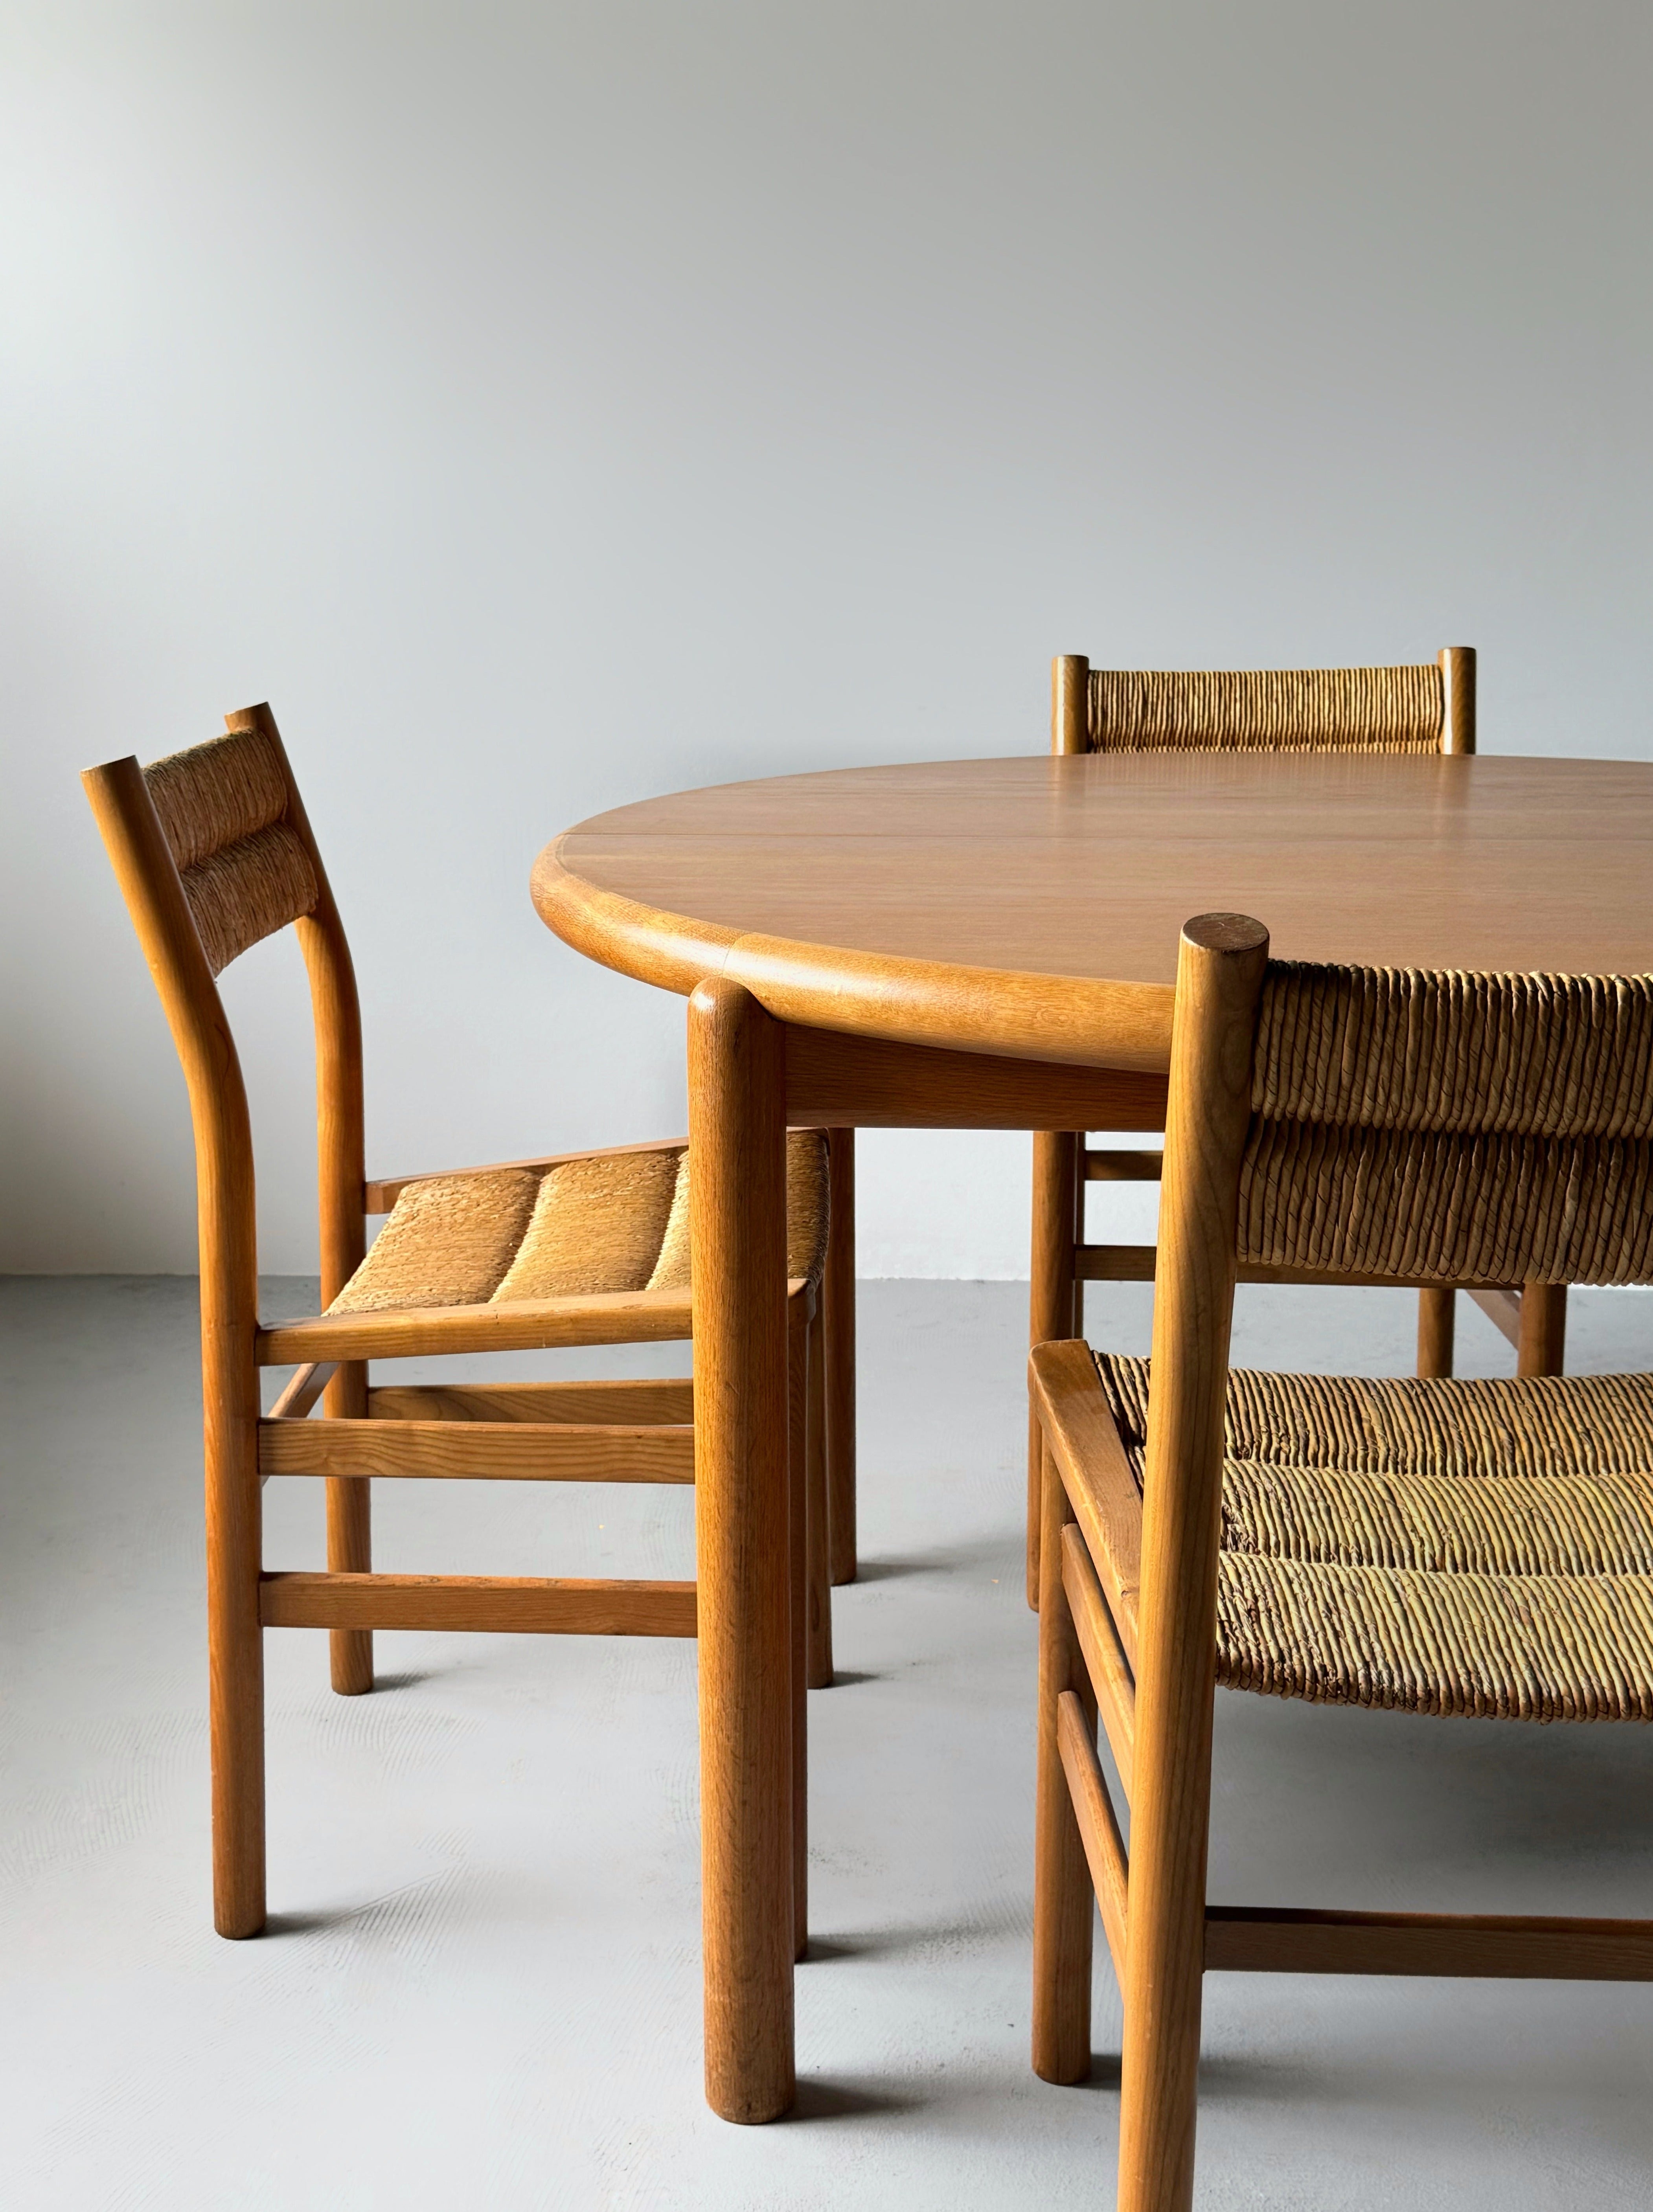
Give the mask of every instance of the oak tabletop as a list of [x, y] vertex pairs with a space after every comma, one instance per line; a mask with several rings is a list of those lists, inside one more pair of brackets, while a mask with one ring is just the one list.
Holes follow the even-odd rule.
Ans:
[[1637, 974], [1653, 971], [1653, 763], [1551, 757], [1157, 753], [971, 760], [836, 771], [710, 787], [635, 804], [589, 819], [549, 846], [534, 869], [534, 901], [552, 929], [605, 965], [682, 992], [713, 972], [738, 975], [784, 1019], [960, 1048], [1163, 1067], [1179, 930], [1190, 915], [1215, 909], [1249, 913], [1269, 927], [1275, 957], [1407, 967]]

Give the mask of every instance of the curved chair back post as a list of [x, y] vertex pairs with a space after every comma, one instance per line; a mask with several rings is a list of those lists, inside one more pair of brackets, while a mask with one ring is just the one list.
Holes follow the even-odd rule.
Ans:
[[1087, 657], [1078, 655], [1058, 655], [1052, 662], [1052, 752], [1057, 755], [1079, 755], [1091, 750], [1090, 730], [1090, 664]]
[[1476, 652], [1472, 647], [1444, 647], [1437, 658], [1442, 676], [1443, 702], [1441, 750], [1449, 755], [1473, 755], [1476, 750]]
[[259, 1620], [260, 1529], [255, 1182], [249, 1115], [237, 1052], [202, 938], [142, 767], [131, 757], [85, 772], [82, 780], [164, 1008], [185, 1078], [193, 1124], [197, 1164], [206, 1507], [216, 1926], [222, 1936], [256, 1935], [264, 1923], [264, 1881], [262, 1644]]
[[288, 793], [287, 821], [305, 847], [314, 874], [318, 896], [311, 911], [296, 918], [295, 925], [311, 988], [316, 1056], [321, 1303], [325, 1310], [361, 1264], [365, 1250], [365, 1148], [362, 1036], [359, 1000], [349, 945], [316, 842], [272, 712], [263, 703], [225, 715], [226, 732], [256, 731], [267, 739], [280, 767]]
[[233, 1033], [140, 763], [131, 757], [87, 770], [82, 777], [168, 1023], [186, 1081], [196, 1146], [203, 1329], [246, 1329], [251, 1357], [251, 1331], [256, 1325], [257, 1261], [253, 1156], [246, 1093]]

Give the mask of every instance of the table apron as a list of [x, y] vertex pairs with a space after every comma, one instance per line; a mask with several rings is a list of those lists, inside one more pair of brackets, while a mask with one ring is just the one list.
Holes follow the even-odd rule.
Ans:
[[1164, 1127], [1167, 1079], [1158, 1074], [969, 1053], [788, 1024], [785, 1026], [786, 1117], [791, 1126], [1160, 1132]]

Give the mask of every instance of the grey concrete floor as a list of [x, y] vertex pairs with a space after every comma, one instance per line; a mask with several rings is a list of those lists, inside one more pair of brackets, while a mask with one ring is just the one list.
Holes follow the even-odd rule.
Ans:
[[[383, 1636], [376, 1695], [333, 1698], [319, 1635], [269, 1638], [271, 1927], [260, 1942], [223, 1943], [210, 1929], [193, 1284], [60, 1279], [4, 1285], [3, 1803], [0, 1824], [0, 2203], [10, 2212], [254, 2212], [647, 2208], [1042, 2208], [1111, 2203], [1119, 2005], [1109, 1968], [1097, 1965], [1094, 2081], [1079, 2091], [1040, 2084], [1028, 2067], [1033, 1623], [1021, 1596], [1023, 1289], [1014, 1285], [870, 1283], [862, 1292], [863, 1580], [836, 1597], [838, 1686], [811, 1697], [814, 1956], [798, 1972], [799, 2106], [791, 2123], [746, 2131], [716, 2122], [700, 2100], [694, 1650], [661, 1642]], [[1653, 1993], [1643, 1988], [1215, 1976], [1207, 1985], [1198, 2201], [1206, 2208], [1646, 2206], [1653, 2198]], [[1212, 1893], [1220, 1901], [1647, 1913], [1653, 1742], [1644, 1732], [1435, 1723], [1221, 1698]], [[691, 1572], [686, 1493], [384, 1483], [375, 1492], [380, 1565], [454, 1572]], [[1243, 1292], [1237, 1360], [1397, 1373], [1409, 1365], [1413, 1309], [1400, 1293]], [[1599, 1292], [1574, 1298], [1575, 1367], [1645, 1365], [1653, 1301]], [[270, 1563], [320, 1565], [319, 1498], [298, 1482], [266, 1492]], [[1146, 1293], [1093, 1293], [1091, 1338], [1143, 1348]], [[1460, 1321], [1462, 1371], [1508, 1371], [1503, 1341], [1470, 1312]], [[269, 1285], [269, 1310], [305, 1310], [308, 1285]]]

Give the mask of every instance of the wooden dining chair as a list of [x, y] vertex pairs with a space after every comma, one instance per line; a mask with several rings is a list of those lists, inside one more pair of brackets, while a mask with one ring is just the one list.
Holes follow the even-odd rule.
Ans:
[[[361, 1023], [350, 956], [328, 881], [273, 716], [262, 705], [226, 717], [228, 734], [143, 768], [132, 757], [88, 770], [83, 779], [186, 1075], [197, 1151], [204, 1419], [215, 1919], [222, 1936], [255, 1936], [265, 1923], [263, 1632], [275, 1626], [328, 1629], [333, 1688], [349, 1695], [373, 1688], [374, 1629], [694, 1636], [694, 1583], [375, 1574], [371, 1570], [371, 1479], [472, 1479], [692, 1484], [694, 1476], [693, 1382], [684, 1380], [374, 1386], [370, 1360], [690, 1338], [689, 1152], [681, 1140], [373, 1181], [365, 1176]], [[216, 977], [242, 951], [292, 923], [309, 970], [316, 1043], [322, 1313], [265, 1326], [258, 1320], [252, 1150], [245, 1087]], [[823, 1292], [830, 1234], [826, 1140], [817, 1132], [793, 1132], [787, 1145], [795, 1889], [801, 1942], [804, 1905], [804, 1681], [830, 1669]], [[327, 1571], [270, 1571], [262, 1559], [261, 1486], [272, 1476], [325, 1481]], [[260, 1370], [292, 1365], [296, 1371], [264, 1415]], [[372, 1215], [388, 1216], [370, 1246], [365, 1231]]]
[[[1472, 647], [1446, 647], [1431, 665], [1273, 672], [1133, 672], [1092, 669], [1085, 656], [1059, 655], [1052, 664], [1052, 746], [1054, 754], [1207, 750], [1472, 754], [1475, 750], [1476, 654]], [[1084, 1287], [1086, 1280], [1152, 1280], [1155, 1255], [1152, 1245], [1086, 1240], [1086, 1194], [1092, 1184], [1157, 1182], [1164, 1157], [1158, 1151], [1091, 1146], [1083, 1133], [1046, 1133], [1035, 1135], [1030, 1342], [1084, 1334]], [[1563, 1370], [1566, 1287], [1541, 1285], [1533, 1292], [1474, 1290], [1470, 1293], [1516, 1348], [1518, 1374], [1556, 1374]], [[1418, 1374], [1441, 1377], [1453, 1372], [1455, 1290], [1432, 1287], [1419, 1292]], [[1028, 1602], [1036, 1606], [1039, 1584], [1039, 1450], [1036, 1421], [1029, 1413]]]
[[[1653, 1375], [1465, 1381], [1229, 1373], [1233, 1286], [1248, 1266], [1411, 1285], [1653, 1282], [1653, 978], [1427, 973], [1269, 963], [1266, 930], [1240, 915], [1212, 915], [1186, 926], [1177, 981], [1151, 1364], [1053, 1342], [1034, 1351], [1030, 1370], [1043, 1449], [1034, 2063], [1044, 2079], [1071, 2083], [1087, 2074], [1093, 1893], [1124, 1997], [1120, 2185], [1121, 2212], [1185, 2212], [1191, 2201], [1202, 1974], [1214, 1971], [1653, 1979], [1653, 1922], [1212, 1907], [1205, 1896], [1214, 1686], [1359, 1707], [1528, 1721], [1653, 1720]], [[1128, 1859], [1095, 1746], [1098, 1712], [1131, 1812]]]

